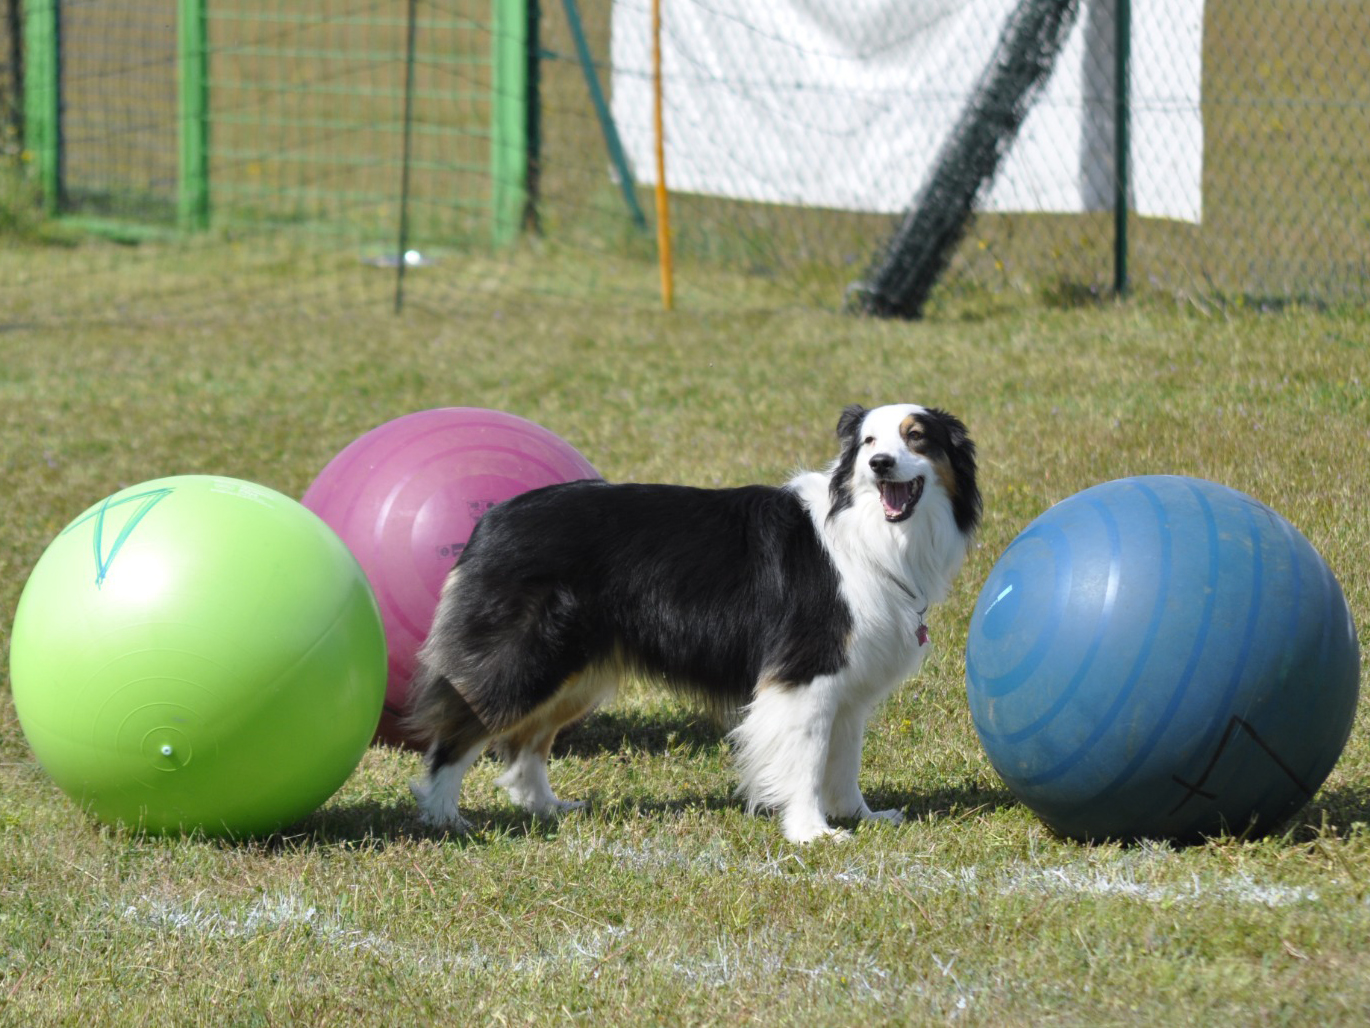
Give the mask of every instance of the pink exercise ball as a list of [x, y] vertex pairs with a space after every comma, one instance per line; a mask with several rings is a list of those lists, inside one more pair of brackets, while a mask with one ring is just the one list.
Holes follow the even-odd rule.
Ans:
[[303, 496], [302, 504], [323, 519], [346, 543], [369, 579], [380, 609], [388, 649], [388, 673], [385, 703], [375, 739], [397, 745], [409, 745], [401, 724], [418, 649], [427, 635], [445, 577], [461, 553], [477, 521], [493, 505], [522, 492], [565, 481], [601, 477], [593, 466], [567, 442], [539, 425], [512, 414], [479, 408], [453, 407], [414, 412], [383, 424], [354, 440], [325, 466]]

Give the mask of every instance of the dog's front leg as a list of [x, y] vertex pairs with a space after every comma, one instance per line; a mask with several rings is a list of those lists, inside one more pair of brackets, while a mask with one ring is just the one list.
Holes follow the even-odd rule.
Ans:
[[870, 712], [869, 706], [855, 704], [839, 708], [833, 720], [822, 787], [823, 810], [827, 816], [838, 818], [874, 819], [900, 823], [904, 820], [902, 812], [896, 809], [873, 811], [868, 805], [859, 786], [859, 776], [865, 731]]
[[731, 734], [736, 747], [742, 793], [747, 797], [748, 809], [771, 808], [778, 810], [784, 835], [789, 841], [804, 843], [826, 835], [838, 834], [829, 825], [822, 809], [821, 792], [835, 710], [832, 678], [820, 678], [800, 685], [768, 683], [759, 688], [741, 724]]

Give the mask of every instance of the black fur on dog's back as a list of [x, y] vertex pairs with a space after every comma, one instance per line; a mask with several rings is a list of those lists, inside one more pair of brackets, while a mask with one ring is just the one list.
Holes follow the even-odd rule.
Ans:
[[[477, 525], [457, 565], [455, 594], [446, 597], [423, 655], [430, 682], [418, 681], [413, 726], [432, 729], [430, 704], [446, 706], [454, 685], [463, 703], [492, 732], [511, 724], [547, 700], [571, 677], [592, 664], [618, 659], [641, 674], [666, 677], [669, 684], [720, 708], [735, 708], [748, 702], [763, 671], [777, 682], [805, 682], [841, 668], [853, 616], [840, 598], [838, 576], [806, 508], [790, 489], [759, 486], [712, 490], [681, 486], [582, 481], [551, 486], [516, 496], [492, 508]], [[757, 626], [767, 634], [758, 646]]]

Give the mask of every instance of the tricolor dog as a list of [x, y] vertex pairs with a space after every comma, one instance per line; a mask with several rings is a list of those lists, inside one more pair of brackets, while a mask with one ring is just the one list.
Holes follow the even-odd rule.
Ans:
[[946, 598], [980, 520], [974, 444], [961, 420], [939, 409], [897, 404], [844, 410], [836, 427], [842, 450], [826, 471], [801, 473], [779, 488], [757, 485], [726, 489], [578, 481], [534, 490], [498, 504], [482, 518], [446, 581], [411, 694], [410, 731], [428, 744], [426, 777], [412, 785], [425, 821], [464, 830], [459, 798], [464, 775], [486, 748], [494, 747], [508, 766], [499, 781], [514, 802], [541, 816], [578, 806], [557, 798], [548, 782], [547, 757], [558, 730], [610, 698], [624, 674], [664, 684], [729, 714], [741, 790], [749, 809], [775, 809], [787, 839], [802, 843], [833, 832], [829, 819], [902, 819], [898, 810], [871, 811], [858, 783], [864, 728], [874, 708], [919, 669], [928, 651], [927, 611]]

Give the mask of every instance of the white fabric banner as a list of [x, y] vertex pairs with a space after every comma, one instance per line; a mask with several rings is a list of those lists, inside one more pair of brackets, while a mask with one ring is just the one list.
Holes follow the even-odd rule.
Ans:
[[[661, 0], [667, 184], [672, 190], [760, 201], [889, 213], [908, 210], [988, 62], [1018, 0]], [[1069, 212], [1108, 210], [1113, 206], [1113, 0], [1083, 0], [1059, 59], [981, 205], [985, 210]], [[1138, 214], [1200, 222], [1203, 135], [1200, 105], [1203, 0], [1132, 0], [1131, 207]], [[612, 113], [638, 182], [655, 183], [650, 0], [614, 0], [611, 29]]]

